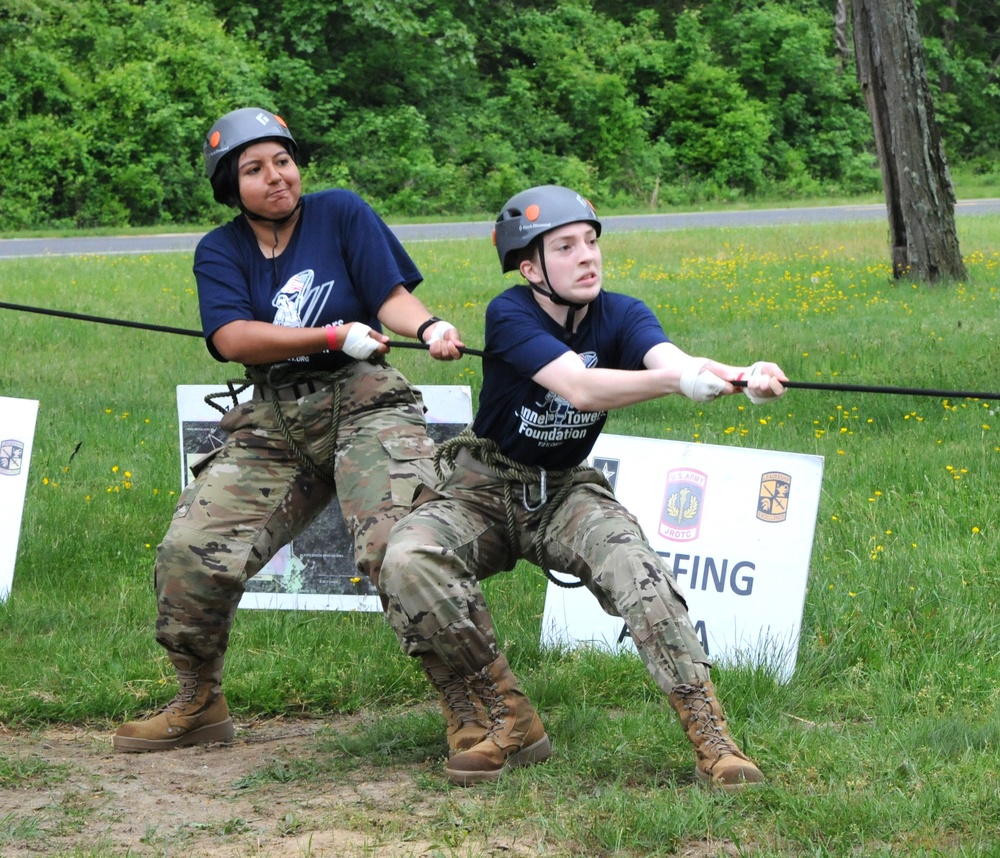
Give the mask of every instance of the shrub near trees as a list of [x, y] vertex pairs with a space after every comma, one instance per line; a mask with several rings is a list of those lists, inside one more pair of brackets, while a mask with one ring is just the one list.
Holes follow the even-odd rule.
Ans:
[[229, 36], [202, 4], [181, 2], [139, 3], [105, 0], [0, 0], [0, 115], [4, 131], [0, 138], [0, 223], [4, 229], [47, 226], [141, 225], [202, 220], [212, 201], [198, 153], [208, 117], [228, 110], [232, 101], [257, 101], [270, 98], [261, 82], [265, 66], [258, 51]]
[[[284, 114], [300, 143], [308, 186], [352, 186], [388, 215], [450, 215], [494, 211], [515, 187], [551, 181], [578, 187], [610, 206], [729, 200], [758, 193], [854, 193], [879, 187], [869, 122], [851, 65], [843, 67], [835, 51], [832, 4], [826, 0], [761, 0], [757, 2], [653, 0], [566, 0], [553, 4], [526, 4], [508, 0], [345, 0], [269, 0], [268, 4], [235, 0], [0, 0], [0, 221], [4, 229], [193, 223], [228, 216], [212, 201], [198, 155], [204, 133], [214, 118], [237, 106], [260, 104]], [[993, 163], [1000, 127], [1000, 94], [992, 72], [999, 43], [990, 11], [973, 4], [924, 2], [919, 6], [932, 79], [950, 159]]]

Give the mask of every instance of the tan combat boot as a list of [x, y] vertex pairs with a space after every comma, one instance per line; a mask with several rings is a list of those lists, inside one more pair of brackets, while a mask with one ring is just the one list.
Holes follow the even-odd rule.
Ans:
[[446, 721], [446, 729], [450, 757], [473, 747], [485, 738], [489, 725], [485, 708], [477, 696], [470, 693], [463, 678], [456, 673], [434, 653], [421, 654], [422, 667], [433, 687], [438, 691], [440, 707]]
[[488, 710], [489, 728], [485, 738], [473, 747], [452, 757], [446, 765], [445, 772], [450, 781], [463, 786], [481, 782], [498, 780], [504, 771], [516, 767], [544, 761], [551, 755], [551, 746], [541, 721], [528, 699], [519, 689], [505, 657], [501, 654], [496, 660], [474, 676], [466, 678], [466, 684]]
[[191, 745], [231, 741], [234, 736], [234, 729], [225, 698], [220, 689], [222, 658], [209, 662], [199, 662], [192, 658], [171, 653], [170, 658], [176, 668], [180, 687], [176, 697], [154, 716], [148, 719], [129, 722], [121, 726], [113, 737], [113, 749], [119, 752], [137, 752], [160, 751]]
[[687, 736], [695, 747], [697, 761], [695, 772], [696, 778], [701, 782], [726, 791], [736, 791], [748, 785], [763, 782], [764, 776], [755, 764], [742, 753], [730, 735], [712, 683], [707, 680], [699, 684], [682, 684], [675, 687], [669, 697], [670, 703], [677, 712]]

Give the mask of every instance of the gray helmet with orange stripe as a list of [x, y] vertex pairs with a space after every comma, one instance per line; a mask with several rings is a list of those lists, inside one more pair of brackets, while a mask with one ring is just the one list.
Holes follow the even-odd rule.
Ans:
[[497, 217], [493, 233], [493, 239], [504, 273], [518, 269], [521, 253], [535, 238], [556, 227], [575, 222], [590, 222], [600, 237], [601, 224], [591, 203], [578, 193], [566, 187], [554, 185], [545, 185], [532, 188], [515, 195], [505, 204]]
[[297, 145], [283, 118], [263, 108], [249, 107], [231, 111], [216, 121], [208, 132], [203, 149], [206, 173], [212, 185], [216, 201], [226, 205], [237, 206], [239, 198], [234, 167], [224, 168], [235, 161], [229, 155], [236, 155], [252, 143], [268, 140], [276, 140], [285, 144], [292, 158], [296, 159]]

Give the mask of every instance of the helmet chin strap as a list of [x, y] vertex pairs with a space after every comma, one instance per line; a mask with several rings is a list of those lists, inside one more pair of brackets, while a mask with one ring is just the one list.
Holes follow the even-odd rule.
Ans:
[[293, 210], [287, 215], [280, 218], [269, 218], [250, 211], [243, 203], [241, 197], [237, 200], [239, 209], [248, 219], [260, 222], [271, 223], [274, 237], [274, 246], [271, 253], [272, 268], [275, 290], [280, 287], [279, 278], [275, 256], [275, 252], [279, 243], [278, 229], [294, 217], [302, 206], [302, 200], [301, 195]]
[[567, 337], [572, 335], [577, 311], [586, 307], [589, 302], [582, 303], [569, 301], [558, 294], [550, 283], [545, 260], [544, 247], [539, 244], [538, 253], [544, 280], [544, 285], [548, 287], [548, 291], [543, 290], [540, 285], [528, 281], [531, 288], [538, 293], [546, 297], [555, 304], [567, 307], [568, 309], [564, 332]]
[[277, 227], [283, 225], [293, 218], [302, 206], [302, 198], [300, 196], [293, 210], [288, 214], [280, 218], [269, 218], [251, 211], [244, 204], [241, 198], [238, 198], [237, 203], [239, 209], [249, 219], [260, 222], [268, 222]]

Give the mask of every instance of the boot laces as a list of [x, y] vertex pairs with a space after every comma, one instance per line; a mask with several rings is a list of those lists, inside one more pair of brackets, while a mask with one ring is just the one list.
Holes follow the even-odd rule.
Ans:
[[174, 699], [165, 705], [161, 711], [177, 711], [195, 700], [199, 683], [199, 676], [197, 671], [190, 671], [177, 669], [179, 689]]
[[488, 668], [484, 668], [476, 677], [475, 689], [488, 715], [489, 726], [486, 736], [491, 738], [504, 727], [504, 716], [508, 715], [510, 711], [503, 698], [499, 693], [488, 673]]
[[692, 715], [692, 720], [699, 726], [695, 734], [703, 738], [703, 747], [711, 749], [717, 757], [730, 755], [742, 756], [734, 742], [719, 725], [719, 718], [712, 707], [713, 699], [702, 686], [681, 686], [676, 690], [684, 700], [684, 706]]
[[464, 680], [444, 665], [435, 665], [427, 668], [433, 683], [443, 695], [450, 709], [462, 723], [472, 723], [478, 721], [475, 705], [469, 697]]

